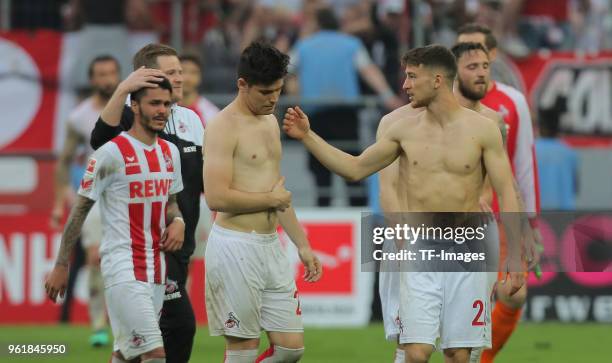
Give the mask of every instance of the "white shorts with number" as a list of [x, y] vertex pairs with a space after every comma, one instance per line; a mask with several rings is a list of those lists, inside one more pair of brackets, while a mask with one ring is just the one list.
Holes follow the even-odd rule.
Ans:
[[436, 346], [436, 339], [440, 338], [440, 348], [485, 347], [491, 347], [491, 295], [492, 289], [490, 272], [401, 272], [400, 309], [400, 343], [417, 343], [430, 344]]
[[112, 331], [115, 338], [113, 351], [120, 351], [126, 360], [130, 360], [159, 347], [163, 347], [163, 340], [159, 326], [159, 322], [165, 289], [165, 285], [136, 281], [128, 281], [105, 288], [105, 299]]
[[224, 335], [245, 338], [258, 338], [262, 330], [281, 332], [303, 332], [303, 328], [298, 294], [294, 279], [294, 269], [290, 264], [276, 234], [245, 233], [226, 229], [214, 224], [211, 230], [206, 248], [205, 258], [206, 264], [206, 306], [209, 322], [210, 334], [214, 336]]

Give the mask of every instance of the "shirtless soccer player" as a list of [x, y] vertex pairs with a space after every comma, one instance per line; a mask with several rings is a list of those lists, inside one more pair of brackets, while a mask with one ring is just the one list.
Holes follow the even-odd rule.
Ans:
[[[491, 109], [481, 104], [479, 100], [485, 95], [489, 78], [489, 64], [487, 52], [481, 44], [471, 43], [465, 43], [453, 47], [452, 51], [456, 58], [458, 68], [454, 91], [455, 96], [461, 105], [475, 111], [492, 120], [502, 133], [502, 138], [505, 139], [505, 129], [501, 116]], [[379, 291], [382, 305], [385, 334], [387, 340], [399, 341], [399, 278], [398, 269], [387, 265], [391, 263], [399, 264], [399, 261], [386, 261], [380, 272]], [[399, 161], [397, 160], [379, 172], [380, 198], [380, 204], [384, 213], [390, 213], [406, 211], [406, 206], [400, 206], [397, 190]], [[410, 105], [406, 105], [386, 115], [381, 120], [377, 132], [377, 139], [381, 138], [392, 124], [403, 118], [412, 117], [423, 111], [424, 108], [415, 109]], [[404, 362], [404, 351], [398, 347], [395, 354], [395, 362], [399, 363]]]
[[[224, 335], [226, 342], [225, 363], [279, 362], [297, 362], [304, 353], [303, 330], [298, 293], [294, 279], [293, 270], [276, 234], [279, 223], [295, 244], [305, 268], [304, 280], [311, 282], [317, 281], [322, 274], [321, 265], [315, 256], [290, 204], [292, 194], [284, 189], [284, 180], [280, 175], [281, 143], [278, 122], [273, 113], [283, 85], [289, 58], [271, 46], [261, 43], [253, 43], [242, 52], [238, 68], [238, 96], [209, 122], [205, 139], [204, 166], [205, 197], [210, 208], [218, 212], [208, 240], [206, 251], [206, 304], [211, 335], [215, 336]], [[257, 358], [261, 330], [266, 330], [271, 345], [269, 349]]]
[[[301, 141], [314, 156], [329, 169], [350, 180], [359, 180], [387, 166], [399, 157], [398, 194], [401, 206], [406, 206], [408, 212], [480, 212], [479, 199], [485, 172], [489, 175], [494, 189], [499, 194], [503, 212], [519, 212], [509, 166], [498, 128], [488, 119], [471, 110], [461, 107], [451, 91], [457, 68], [452, 52], [441, 46], [434, 45], [410, 50], [403, 58], [407, 78], [403, 86], [411, 98], [413, 108], [425, 107], [425, 111], [414, 117], [407, 117], [394, 123], [382, 137], [359, 156], [351, 156], [329, 145], [310, 129], [307, 116], [298, 108], [287, 110], [283, 127], [288, 135]], [[441, 346], [448, 362], [467, 362], [471, 348], [491, 345], [487, 326], [480, 324], [473, 325], [474, 311], [473, 304], [475, 300], [489, 301], [490, 289], [487, 274], [467, 273], [442, 274], [430, 272], [400, 273], [400, 320], [403, 328], [400, 332], [400, 341], [403, 345], [407, 362], [427, 362], [441, 330]], [[521, 272], [511, 272], [510, 276], [515, 290], [519, 289], [525, 281]], [[518, 248], [511, 248], [511, 256], [516, 259], [518, 255]], [[518, 229], [518, 223], [509, 223], [514, 230]], [[521, 267], [513, 263], [512, 270], [517, 271]]]
[[56, 264], [45, 284], [46, 293], [53, 302], [59, 294], [63, 296], [68, 276], [68, 260], [88, 212], [95, 202], [99, 200], [103, 222], [103, 235], [100, 249], [102, 274], [104, 280], [106, 304], [115, 341], [111, 363], [120, 363], [135, 360], [145, 363], [166, 363], [165, 353], [159, 322], [165, 289], [166, 269], [165, 251], [174, 251], [181, 248], [184, 238], [185, 227], [176, 200], [176, 194], [183, 189], [179, 151], [176, 146], [156, 136], [165, 128], [172, 103], [172, 87], [168, 79], [163, 79], [156, 88], [143, 88], [131, 93], [131, 108], [134, 114], [134, 121], [129, 130], [120, 134], [94, 152], [88, 160], [88, 165], [80, 185], [78, 200], [72, 210], [64, 231]]

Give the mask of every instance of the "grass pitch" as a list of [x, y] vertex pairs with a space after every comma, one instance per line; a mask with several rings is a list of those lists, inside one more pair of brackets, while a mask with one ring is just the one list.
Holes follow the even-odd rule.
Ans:
[[[522, 323], [497, 359], [495, 363], [521, 363], [610, 362], [610, 355], [605, 342], [612, 342], [612, 326], [602, 324], [594, 324]], [[87, 363], [108, 362], [111, 348], [92, 348], [88, 345], [89, 329], [83, 326], [66, 326], [0, 326], [0, 362], [37, 362]], [[375, 324], [359, 329], [332, 329], [306, 328], [305, 338], [306, 352], [302, 361], [306, 363], [334, 363], [338, 362], [391, 363], [394, 348], [394, 344], [384, 341], [382, 324]], [[223, 339], [218, 337], [209, 337], [206, 327], [198, 327], [191, 362], [214, 362], [219, 363], [223, 361]], [[68, 353], [61, 356], [8, 355], [7, 344], [43, 344], [66, 344]], [[431, 363], [443, 362], [442, 355], [435, 352]], [[263, 351], [267, 346], [267, 342], [263, 338], [259, 349]]]

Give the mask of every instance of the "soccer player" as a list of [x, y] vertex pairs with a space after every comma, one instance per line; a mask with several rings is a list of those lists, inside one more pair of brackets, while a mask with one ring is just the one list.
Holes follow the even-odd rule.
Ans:
[[166, 77], [170, 80], [173, 88], [171, 109], [169, 119], [159, 137], [176, 145], [180, 153], [182, 176], [185, 188], [177, 197], [178, 206], [184, 217], [186, 225], [185, 240], [182, 248], [166, 255], [168, 266], [168, 277], [160, 325], [164, 340], [164, 345], [169, 363], [184, 363], [188, 361], [191, 354], [195, 332], [195, 315], [185, 287], [188, 273], [189, 260], [195, 248], [195, 229], [200, 215], [200, 196], [203, 190], [202, 171], [202, 142], [204, 130], [201, 121], [194, 112], [176, 104], [182, 97], [183, 78], [181, 65], [176, 51], [171, 47], [160, 44], [149, 44], [138, 51], [134, 56], [133, 62], [135, 71], [125, 80], [120, 83], [95, 125], [91, 138], [91, 143], [94, 148], [98, 148], [124, 130], [128, 130], [133, 124], [134, 115], [131, 109], [125, 105], [126, 99], [130, 92], [143, 87], [158, 87], [153, 81]]
[[[407, 77], [403, 87], [412, 99], [411, 106], [415, 108], [426, 107], [425, 111], [398, 121], [375, 143], [358, 156], [352, 156], [329, 145], [309, 128], [308, 117], [298, 108], [290, 108], [285, 116], [283, 128], [288, 135], [301, 141], [313, 155], [332, 171], [350, 180], [359, 180], [387, 166], [399, 157], [398, 193], [400, 204], [412, 212], [480, 212], [479, 199], [486, 171], [500, 199], [503, 212], [519, 212], [508, 162], [498, 128], [488, 119], [471, 110], [461, 107], [452, 92], [456, 69], [455, 57], [445, 47], [434, 45], [411, 50], [403, 58]], [[486, 274], [467, 272], [444, 274], [434, 272], [400, 273], [400, 341], [404, 346], [407, 362], [427, 362], [433, 350], [435, 342], [441, 332], [441, 346], [447, 359], [454, 362], [468, 362], [470, 349], [490, 345], [487, 324], [474, 324], [474, 304], [478, 299], [483, 306], [489, 299], [490, 285]], [[525, 281], [517, 263], [513, 263], [510, 274], [513, 291], [518, 290]], [[514, 262], [519, 258], [518, 249], [513, 246], [508, 250]], [[489, 310], [484, 305], [481, 318], [486, 321]], [[508, 223], [513, 231], [518, 230], [518, 223]]]
[[[477, 43], [462, 43], [453, 47], [452, 51], [457, 61], [457, 76], [454, 89], [455, 96], [461, 105], [475, 111], [492, 120], [502, 133], [502, 139], [505, 140], [505, 127], [500, 115], [493, 110], [481, 104], [480, 100], [485, 96], [489, 77], [489, 63], [487, 51], [483, 46]], [[386, 339], [398, 341], [399, 335], [398, 317], [399, 311], [399, 281], [398, 266], [389, 266], [393, 263], [399, 265], [399, 261], [384, 261], [379, 276], [379, 290], [382, 306]], [[400, 207], [397, 192], [398, 175], [398, 160], [379, 172], [380, 196], [380, 204], [384, 213], [393, 213], [407, 211], [407, 206]], [[423, 108], [415, 109], [410, 105], [406, 105], [390, 113], [382, 118], [377, 131], [377, 139], [381, 138], [392, 124], [404, 117], [412, 117], [423, 111]], [[395, 354], [395, 363], [404, 362], [404, 351], [398, 347]]]
[[179, 104], [192, 110], [200, 117], [200, 118], [205, 128], [207, 122], [213, 118], [220, 110], [214, 104], [204, 97], [200, 95], [198, 90], [202, 80], [202, 69], [200, 59], [193, 55], [186, 54], [180, 56], [180, 60], [183, 71], [183, 97]]
[[[65, 204], [71, 189], [70, 182], [71, 166], [77, 158], [88, 158], [93, 151], [89, 144], [90, 134], [94, 126], [95, 121], [113, 93], [120, 80], [120, 67], [118, 61], [111, 56], [102, 55], [93, 59], [89, 66], [88, 74], [93, 94], [81, 102], [74, 111], [70, 114], [66, 124], [66, 135], [63, 148], [57, 162], [55, 173], [55, 200], [51, 216], [51, 224], [53, 228], [58, 228], [63, 217]], [[93, 208], [83, 226], [83, 233], [81, 237], [81, 242], [85, 249], [88, 268], [89, 301], [88, 305], [90, 322], [93, 332], [89, 343], [94, 346], [103, 346], [109, 344], [109, 338], [106, 330], [107, 320], [104, 303], [103, 286], [99, 257], [99, 245], [101, 238], [101, 222], [98, 208]], [[84, 147], [85, 152], [79, 153], [79, 147]], [[81, 176], [84, 168], [78, 172]]]
[[[321, 263], [314, 254], [290, 204], [292, 195], [284, 187], [284, 179], [280, 175], [281, 146], [278, 122], [273, 113], [279, 98], [290, 58], [270, 45], [254, 42], [242, 52], [238, 68], [238, 96], [207, 125], [204, 166], [205, 197], [209, 207], [218, 213], [210, 234], [206, 249], [206, 305], [211, 336], [225, 336], [226, 346], [225, 363], [282, 362], [297, 362], [302, 356], [304, 349], [302, 320], [298, 293], [289, 261], [280, 244], [276, 231], [279, 223], [297, 248], [305, 270], [304, 279], [310, 282], [318, 281], [322, 273]], [[266, 331], [271, 347], [258, 358], [259, 337], [262, 330]]]
[[68, 277], [68, 258], [78, 238], [85, 218], [96, 201], [100, 202], [104, 231], [100, 251], [106, 303], [115, 340], [111, 363], [122, 363], [137, 359], [144, 363], [166, 363], [165, 354], [158, 319], [161, 311], [165, 289], [166, 270], [165, 251], [175, 251], [182, 246], [185, 228], [176, 200], [176, 193], [182, 190], [181, 166], [177, 147], [157, 136], [165, 127], [170, 113], [172, 88], [168, 80], [163, 79], [156, 88], [143, 88], [131, 94], [131, 108], [134, 114], [134, 121], [129, 131], [122, 133], [93, 153], [90, 158], [78, 192], [79, 196], [65, 227], [56, 264], [45, 284], [46, 293], [51, 300], [55, 301], [58, 295], [63, 296]]
[[[507, 126], [507, 152], [513, 167], [514, 177], [517, 183], [525, 210], [528, 215], [534, 239], [537, 243], [541, 243], [541, 236], [537, 223], [537, 213], [539, 209], [538, 185], [532, 120], [526, 99], [517, 89], [496, 81], [491, 81], [488, 86], [486, 95], [481, 102], [501, 114]], [[497, 300], [492, 315], [493, 337], [493, 346], [491, 350], [485, 351], [482, 357], [482, 363], [488, 363], [493, 362], [495, 356], [509, 339], [520, 319], [522, 309], [527, 297], [527, 284], [517, 293], [510, 296], [508, 284], [500, 283], [497, 289]], [[487, 27], [476, 24], [467, 24], [459, 29], [458, 42], [476, 42], [482, 44], [488, 49], [491, 63], [495, 61], [497, 46], [496, 39]], [[495, 212], [500, 210], [494, 198], [492, 207]], [[501, 249], [504, 255], [504, 244], [502, 240]], [[499, 279], [504, 281], [504, 276], [500, 274]]]

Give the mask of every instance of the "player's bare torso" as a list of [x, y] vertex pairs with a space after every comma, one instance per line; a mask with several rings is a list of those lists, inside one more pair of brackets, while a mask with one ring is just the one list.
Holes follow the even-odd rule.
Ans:
[[[281, 151], [280, 132], [276, 118], [272, 115], [248, 116], [236, 112], [229, 106], [213, 122], [223, 122], [227, 123], [226, 131], [233, 132], [237, 140], [233, 153], [233, 169], [232, 188], [238, 190], [246, 192], [270, 192], [280, 176], [280, 165]], [[216, 221], [222, 227], [245, 232], [271, 233], [275, 232], [278, 219], [274, 210], [242, 214], [226, 213], [222, 212], [218, 214]]]
[[483, 184], [484, 170], [482, 155], [482, 137], [478, 123], [491, 122], [473, 111], [462, 108], [451, 122], [443, 124], [430, 119], [428, 112], [422, 112], [416, 116], [403, 118], [392, 125], [388, 131], [392, 138], [400, 142], [402, 150], [399, 160], [398, 179], [398, 195], [401, 200], [401, 206], [406, 207], [408, 211], [422, 212], [453, 211], [475, 212], [480, 211], [478, 201]]

